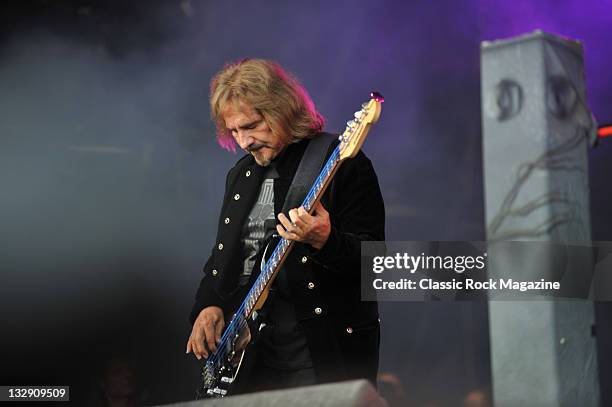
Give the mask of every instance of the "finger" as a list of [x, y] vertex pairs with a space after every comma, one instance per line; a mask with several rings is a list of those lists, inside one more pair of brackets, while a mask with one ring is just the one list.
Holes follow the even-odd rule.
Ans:
[[221, 317], [218, 323], [216, 324], [215, 329], [215, 340], [217, 344], [220, 342], [224, 327], [224, 319], [221, 315]]
[[290, 212], [292, 223], [297, 228], [299, 233], [303, 234], [305, 230], [307, 230], [312, 220], [312, 216], [307, 213], [303, 207], [300, 207], [293, 210], [291, 210], [295, 212]]
[[292, 223], [283, 213], [279, 213], [278, 218], [279, 220], [286, 230], [291, 230], [292, 224]]
[[301, 238], [297, 234], [290, 232], [285, 229], [280, 225], [277, 225], [276, 228], [280, 236], [288, 240], [301, 241]]
[[[278, 216], [279, 220], [280, 220], [282, 225], [287, 232], [292, 234], [294, 235], [293, 239], [295, 240], [295, 236], [296, 236], [300, 233], [300, 229], [298, 228], [296, 224], [291, 221], [282, 213], [281, 212]], [[281, 233], [281, 236], [286, 237], [282, 235]]]
[[205, 326], [205, 330], [206, 338], [205, 343], [209, 351], [214, 352], [216, 351], [215, 332], [215, 328], [214, 324], [208, 324]]
[[315, 205], [314, 207], [314, 211], [317, 216], [320, 215], [326, 215], [329, 213], [321, 203], [319, 200]]
[[300, 206], [297, 210], [297, 214], [300, 220], [307, 222], [307, 221], [310, 216], [303, 206]]
[[206, 326], [206, 322], [198, 322], [196, 329], [196, 334], [194, 338], [193, 344], [197, 347], [199, 359], [208, 357], [208, 349], [205, 344], [208, 337], [205, 330]]
[[194, 350], [195, 355], [198, 360], [203, 357], [207, 357], [207, 351], [204, 345], [205, 337], [204, 331], [199, 324], [196, 326], [194, 326], [195, 334], [194, 336], [192, 332], [193, 337], [192, 342], [192, 346]]
[[302, 207], [302, 206], [298, 208], [298, 214], [299, 218], [303, 225], [309, 225], [313, 222], [314, 218], [315, 217], [310, 214]]
[[289, 216], [292, 223], [296, 223], [299, 219], [298, 213], [298, 209], [296, 208], [289, 210]]
[[304, 229], [306, 225], [301, 218], [299, 214], [299, 210], [298, 208], [294, 208], [289, 211], [289, 214], [291, 222], [291, 228], [288, 229], [288, 231], [299, 235], [303, 235]]
[[289, 232], [287, 232], [285, 228], [283, 228], [280, 224], [276, 224], [276, 229], [280, 236], [288, 240], [294, 240], [292, 239], [294, 238], [289, 236]]
[[191, 340], [191, 334], [189, 338], [188, 338], [186, 350], [186, 354], [188, 354], [192, 351]]

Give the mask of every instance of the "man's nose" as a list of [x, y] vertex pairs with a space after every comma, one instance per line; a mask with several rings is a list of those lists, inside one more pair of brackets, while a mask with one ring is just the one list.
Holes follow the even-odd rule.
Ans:
[[254, 143], [254, 139], [246, 132], [241, 130], [238, 130], [236, 136], [236, 140], [239, 145], [243, 150], [247, 150], [249, 146], [250, 146]]

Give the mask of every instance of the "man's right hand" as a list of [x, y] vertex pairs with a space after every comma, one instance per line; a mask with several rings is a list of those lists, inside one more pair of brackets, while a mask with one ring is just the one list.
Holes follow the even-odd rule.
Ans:
[[223, 313], [222, 309], [216, 306], [210, 306], [203, 309], [199, 314], [193, 325], [192, 331], [188, 340], [186, 354], [193, 352], [197, 359], [208, 358], [209, 352], [216, 352], [216, 346], [220, 341], [225, 324]]

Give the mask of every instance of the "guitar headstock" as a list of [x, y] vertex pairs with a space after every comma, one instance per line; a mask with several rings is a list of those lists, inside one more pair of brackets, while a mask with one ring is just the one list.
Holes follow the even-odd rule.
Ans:
[[372, 91], [370, 100], [362, 104], [362, 108], [354, 113], [354, 119], [347, 122], [347, 126], [343, 134], [339, 136], [340, 144], [340, 160], [353, 157], [358, 153], [367, 135], [372, 124], [378, 121], [384, 99], [380, 93]]

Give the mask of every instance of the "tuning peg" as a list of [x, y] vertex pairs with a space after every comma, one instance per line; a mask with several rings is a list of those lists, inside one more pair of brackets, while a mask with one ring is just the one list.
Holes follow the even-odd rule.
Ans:
[[361, 110], [357, 111], [354, 114], [355, 119], [360, 119], [363, 114], [363, 111]]
[[351, 129], [356, 126], [356, 122], [355, 120], [351, 120], [347, 122], [347, 127], [351, 128]]
[[363, 104], [361, 105], [363, 109], [366, 109], [368, 106], [369, 102], [363, 102], [365, 103], [361, 103]]
[[383, 103], [384, 101], [384, 97], [378, 92], [374, 91], [372, 92], [371, 93], [371, 98], [377, 101], [378, 102]]

